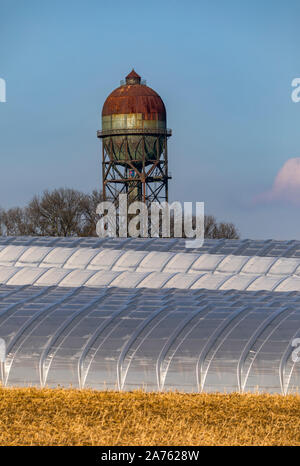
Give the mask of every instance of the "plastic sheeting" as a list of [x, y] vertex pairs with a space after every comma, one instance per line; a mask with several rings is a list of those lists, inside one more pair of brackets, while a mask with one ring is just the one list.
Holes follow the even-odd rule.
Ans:
[[[298, 391], [300, 384], [299, 362], [295, 359], [297, 338], [300, 338], [300, 259], [296, 254], [297, 242], [258, 242], [260, 251], [270, 252], [281, 247], [282, 256], [254, 255], [249, 254], [250, 240], [226, 242], [225, 247], [231, 251], [228, 255], [219, 242], [219, 252], [158, 250], [164, 240], [118, 240], [43, 238], [0, 238], [0, 337], [6, 342], [6, 360], [1, 365], [1, 378], [4, 385], [65, 386], [126, 390], [141, 388], [148, 390], [182, 390], [187, 392], [210, 391], [257, 391], [291, 393]], [[247, 246], [248, 256], [242, 253], [241, 247]], [[170, 246], [175, 240], [165, 240]], [[103, 246], [96, 246], [100, 240]]]
[[142, 287], [153, 288], [207, 289], [223, 290], [230, 289], [254, 291], [262, 290], [277, 291], [295, 291], [300, 290], [300, 258], [292, 257], [248, 256], [228, 254], [212, 254], [197, 252], [176, 252], [117, 249], [107, 248], [73, 247], [65, 247], [63, 241], [61, 246], [6, 245], [0, 246], [0, 283], [10, 285], [67, 286], [65, 287], [88, 286], [94, 287], [109, 286], [128, 288]]
[[215, 239], [207, 239], [201, 248], [191, 249], [186, 249], [185, 244], [185, 240], [180, 238], [129, 238], [125, 239], [121, 238], [102, 238], [92, 237], [88, 238], [84, 237], [79, 238], [73, 237], [32, 237], [28, 236], [20, 237], [6, 237], [2, 236], [0, 239], [0, 247], [4, 245], [36, 246], [78, 248], [88, 247], [91, 248], [101, 248], [140, 250], [151, 251], [190, 252], [216, 254], [228, 254], [248, 256], [300, 257], [300, 241], [294, 240], [289, 241], [273, 240], [253, 240], [249, 239], [239, 240]]

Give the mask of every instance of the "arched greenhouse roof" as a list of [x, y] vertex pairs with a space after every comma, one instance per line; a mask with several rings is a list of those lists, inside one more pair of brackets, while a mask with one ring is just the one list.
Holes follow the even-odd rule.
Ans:
[[1, 378], [4, 385], [65, 386], [128, 390], [142, 388], [149, 390], [180, 390], [188, 392], [209, 391], [255, 391], [289, 393], [298, 391], [300, 384], [297, 356], [297, 340], [300, 336], [300, 241], [206, 240], [202, 248], [186, 249], [183, 239], [110, 239], [86, 238], [0, 237], [0, 336], [6, 344], [6, 359], [1, 364]]

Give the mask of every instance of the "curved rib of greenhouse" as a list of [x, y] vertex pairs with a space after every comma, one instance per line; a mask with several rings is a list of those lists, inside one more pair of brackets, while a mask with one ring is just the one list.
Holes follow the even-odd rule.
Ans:
[[188, 392], [235, 391], [249, 391], [293, 393], [300, 388], [300, 339], [300, 289], [300, 241], [206, 240], [200, 249], [186, 249], [184, 239], [130, 239], [19, 237], [0, 237], [0, 337], [6, 344], [6, 358], [1, 364], [1, 381], [6, 386], [69, 386], [82, 388], [130, 390], [138, 388], [149, 390], [179, 390]]

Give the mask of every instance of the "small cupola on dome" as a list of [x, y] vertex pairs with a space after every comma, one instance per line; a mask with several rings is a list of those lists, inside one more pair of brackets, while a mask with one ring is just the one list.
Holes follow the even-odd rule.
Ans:
[[134, 69], [132, 69], [132, 70], [126, 77], [126, 83], [127, 85], [131, 85], [140, 84], [141, 82], [141, 76], [140, 76], [136, 73]]

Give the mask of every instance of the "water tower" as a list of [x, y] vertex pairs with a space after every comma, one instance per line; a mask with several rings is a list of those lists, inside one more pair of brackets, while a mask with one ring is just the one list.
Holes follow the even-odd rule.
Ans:
[[117, 206], [118, 195], [125, 192], [128, 196], [128, 203], [138, 200], [143, 201], [148, 205], [154, 201], [168, 201], [168, 181], [170, 177], [168, 171], [168, 161], [167, 140], [172, 131], [166, 128], [166, 111], [164, 103], [158, 94], [146, 84], [136, 72], [132, 70], [118, 88], [113, 91], [107, 98], [103, 106], [102, 115], [102, 130], [97, 132], [97, 137], [102, 139], [102, 163], [103, 193], [105, 199], [113, 199]]

